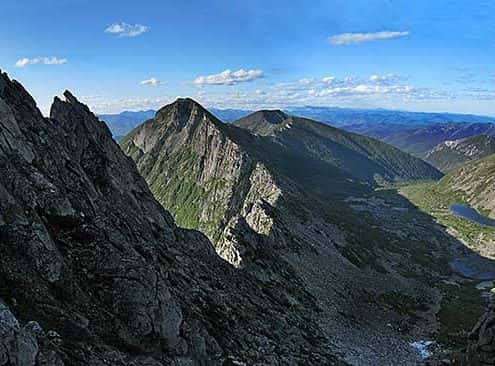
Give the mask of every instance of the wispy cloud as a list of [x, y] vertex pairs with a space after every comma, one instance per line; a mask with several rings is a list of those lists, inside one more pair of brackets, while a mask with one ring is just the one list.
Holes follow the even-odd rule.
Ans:
[[18, 60], [15, 64], [15, 67], [21, 68], [26, 66], [29, 65], [41, 64], [48, 65], [60, 65], [65, 64], [69, 61], [65, 58], [49, 57], [37, 57], [35, 58], [22, 58]]
[[291, 106], [318, 105], [365, 106], [388, 106], [405, 105], [411, 101], [417, 101], [424, 100], [429, 101], [452, 98], [451, 94], [407, 84], [402, 77], [391, 73], [382, 75], [371, 75], [367, 77], [358, 77], [354, 76], [342, 77], [328, 76], [320, 78], [305, 78], [290, 82], [278, 83], [270, 86], [263, 90], [259, 89], [252, 91], [243, 91], [235, 90], [213, 94], [201, 95], [200, 99], [203, 104], [226, 108], [258, 109], [263, 108], [283, 108]]
[[385, 85], [395, 84], [400, 82], [402, 78], [399, 76], [395, 74], [390, 73], [388, 74], [383, 75], [375, 74], [370, 76], [368, 81], [374, 83], [378, 84]]
[[154, 98], [131, 97], [125, 98], [115, 98], [96, 95], [98, 96], [86, 96], [79, 98], [89, 106], [91, 110], [98, 114], [107, 113], [119, 113], [125, 110], [136, 111], [160, 108], [174, 100], [174, 98], [166, 96], [162, 96]]
[[261, 70], [244, 70], [242, 68], [236, 71], [232, 71], [228, 69], [218, 74], [209, 75], [205, 76], [200, 76], [194, 79], [193, 83], [198, 86], [207, 85], [233, 85], [244, 82], [248, 82], [265, 76]]
[[159, 80], [153, 77], [149, 78], [151, 79], [147, 79], [140, 82], [141, 85], [158, 86], [162, 84], [163, 83]]
[[[267, 108], [283, 108], [292, 106], [319, 105], [334, 105], [354, 107], [380, 107], [401, 108], [422, 103], [430, 106], [456, 98], [459, 94], [451, 90], [437, 90], [409, 84], [408, 78], [391, 73], [358, 76], [354, 75], [338, 77], [330, 75], [323, 77], [312, 77], [280, 83], [270, 84], [265, 84], [260, 88], [245, 90], [234, 87], [226, 89], [218, 88], [197, 88], [194, 93], [194, 97], [204, 105], [225, 108], [258, 109]], [[153, 98], [127, 98], [87, 97], [83, 99], [98, 113], [115, 113], [124, 110], [134, 110], [157, 109], [177, 98], [170, 95]], [[483, 100], [490, 98], [495, 98], [495, 94], [473, 90], [469, 95], [472, 99]]]
[[108, 26], [105, 30], [106, 33], [114, 34], [120, 37], [135, 37], [140, 35], [148, 31], [149, 31], [150, 27], [144, 25], [136, 24], [130, 24], [123, 22], [118, 23], [114, 23]]
[[336, 35], [329, 37], [330, 43], [334, 45], [345, 45], [358, 44], [375, 41], [382, 40], [388, 40], [395, 39], [407, 36], [410, 34], [409, 31], [381, 31], [383, 32], [365, 33], [345, 33]]

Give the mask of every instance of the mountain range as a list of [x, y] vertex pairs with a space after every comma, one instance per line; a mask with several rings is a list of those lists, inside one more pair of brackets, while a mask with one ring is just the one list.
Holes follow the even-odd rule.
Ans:
[[467, 114], [415, 112], [395, 110], [377, 109], [366, 109], [305, 106], [307, 107], [292, 107], [286, 108], [289, 113], [303, 117], [309, 118], [339, 127], [345, 126], [366, 124], [371, 126], [374, 125], [393, 125], [416, 126], [425, 126], [443, 123], [495, 123], [495, 117], [483, 116]]
[[[398, 129], [404, 129], [424, 127], [431, 125], [450, 123], [465, 123], [469, 124], [476, 123], [495, 123], [495, 117], [482, 116], [463, 114], [439, 113], [410, 112], [379, 109], [360, 109], [329, 107], [291, 107], [285, 108], [284, 112], [288, 114], [311, 119], [338, 127], [349, 126], [349, 130], [381, 139], [381, 135], [372, 135], [373, 130], [384, 128], [392, 132]], [[132, 112], [126, 111], [119, 114], [103, 114], [98, 116], [106, 122], [115, 136], [121, 137], [135, 127], [153, 116], [156, 111], [148, 110], [149, 111]], [[210, 112], [223, 122], [232, 122], [253, 113], [255, 111], [242, 109], [228, 109], [212, 108]]]
[[391, 125], [384, 124], [380, 125], [370, 124], [363, 124], [346, 126], [344, 129], [357, 133], [376, 138], [387, 143], [397, 147], [404, 151], [421, 158], [425, 158], [429, 151], [442, 142], [457, 140], [480, 135], [495, 135], [495, 124], [489, 123], [443, 123], [428, 126], [416, 127], [412, 127], [405, 125], [399, 125], [395, 124]]
[[142, 111], [124, 111], [120, 113], [116, 114], [101, 114], [97, 116], [105, 122], [112, 132], [112, 133], [117, 140], [126, 134], [131, 130], [137, 125], [153, 117], [156, 112], [155, 110], [146, 110]]
[[[49, 118], [44, 117], [21, 84], [0, 72], [0, 365], [110, 365], [157, 366], [174, 365], [415, 365], [423, 363], [425, 340], [434, 337], [442, 350], [451, 351], [463, 347], [468, 351], [458, 354], [466, 365], [481, 365], [493, 352], [493, 311], [488, 311], [474, 328], [486, 305], [474, 285], [480, 277], [472, 268], [493, 268], [492, 262], [397, 192], [392, 185], [437, 180], [443, 175], [429, 164], [383, 142], [280, 111], [259, 111], [226, 125], [194, 100], [181, 98], [158, 111], [116, 143], [110, 129], [68, 91], [53, 100]], [[490, 196], [491, 157], [465, 170], [453, 170], [438, 185], [457, 175], [452, 183], [471, 177], [485, 186], [470, 185], [464, 194]], [[487, 211], [488, 200], [471, 203]], [[469, 340], [465, 336], [474, 327]]]
[[126, 157], [113, 139], [109, 129], [69, 92], [64, 92], [64, 99], [55, 98], [49, 118], [44, 118], [33, 99], [20, 84], [0, 72], [0, 255], [0, 363], [4, 365], [111, 365], [157, 366], [161, 365], [318, 364], [342, 364], [328, 346], [328, 341], [315, 318], [319, 311], [317, 300], [304, 291], [289, 271], [260, 266], [258, 277], [236, 269], [218, 256], [209, 240], [200, 232], [178, 228], [169, 213], [155, 200], [132, 160]]
[[[192, 99], [181, 99], [159, 110], [154, 118], [137, 127], [119, 141], [123, 151], [133, 159], [159, 202], [170, 211], [180, 225], [202, 231], [211, 239], [218, 254], [232, 265], [264, 282], [266, 278], [259, 273], [264, 268], [271, 268], [274, 276], [289, 273], [299, 290], [316, 299], [319, 309], [316, 319], [326, 337], [332, 338], [331, 349], [351, 364], [383, 365], [388, 364], [414, 365], [419, 361], [409, 344], [414, 337], [426, 337], [430, 329], [436, 328], [452, 343], [452, 334], [474, 326], [483, 309], [482, 301], [474, 301], [479, 295], [466, 284], [456, 282], [450, 263], [459, 255], [477, 263], [483, 260], [393, 190], [376, 189], [397, 182], [438, 179], [442, 175], [428, 164], [384, 143], [307, 119], [291, 116], [280, 110], [259, 111], [226, 125]], [[441, 281], [450, 279], [458, 284], [455, 298], [449, 295], [452, 288]], [[449, 316], [436, 316], [434, 308]], [[431, 283], [440, 284], [432, 289]]]

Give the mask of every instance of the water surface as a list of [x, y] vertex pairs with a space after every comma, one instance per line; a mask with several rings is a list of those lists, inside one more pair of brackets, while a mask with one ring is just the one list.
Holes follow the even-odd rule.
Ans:
[[485, 226], [490, 226], [495, 227], [495, 220], [494, 220], [482, 215], [477, 211], [471, 207], [467, 205], [461, 204], [452, 204], [449, 208], [450, 212], [455, 215], [469, 220]]

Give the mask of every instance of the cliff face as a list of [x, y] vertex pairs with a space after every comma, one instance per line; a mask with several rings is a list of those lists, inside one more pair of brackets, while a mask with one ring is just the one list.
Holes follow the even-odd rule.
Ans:
[[[217, 253], [241, 271], [255, 277], [264, 288], [271, 278], [285, 278], [294, 285], [294, 294], [307, 293], [319, 306], [315, 317], [326, 336], [332, 340], [330, 348], [339, 353], [350, 363], [375, 365], [392, 364], [417, 365], [417, 354], [409, 344], [411, 337], [424, 337], [440, 325], [434, 316], [441, 294], [440, 289], [431, 289], [430, 284], [451, 273], [448, 263], [451, 248], [459, 245], [430, 220], [397, 196], [372, 191], [375, 184], [372, 172], [382, 172], [393, 180], [401, 174], [394, 164], [404, 163], [403, 170], [412, 169], [401, 177], [437, 177], [438, 171], [412, 157], [394, 154], [396, 149], [350, 134], [342, 135], [343, 142], [336, 142], [339, 133], [332, 128], [326, 137], [312, 121], [291, 119], [280, 113], [263, 113], [256, 119], [255, 127], [265, 132], [254, 134], [248, 129], [222, 123], [192, 100], [180, 100], [160, 110], [155, 117], [134, 130], [120, 142], [122, 149], [133, 158], [157, 199], [168, 209], [180, 224], [203, 231], [212, 239]], [[280, 298], [287, 307], [300, 306], [300, 300], [293, 295]], [[348, 171], [353, 164], [362, 164], [363, 170], [353, 175]], [[344, 158], [348, 156], [349, 150], [353, 151], [349, 165]], [[303, 133], [303, 141], [298, 141], [299, 132]], [[270, 120], [263, 122], [267, 114]]]
[[[239, 271], [219, 258], [207, 238], [200, 233], [178, 228], [171, 217], [153, 197], [133, 161], [122, 153], [106, 126], [67, 91], [64, 100], [55, 99], [49, 119], [42, 116], [33, 100], [20, 84], [0, 73], [0, 365], [180, 365], [245, 363], [250, 364], [333, 364], [336, 360], [329, 352], [327, 342], [312, 315], [318, 310], [314, 299], [288, 280], [289, 273], [267, 277], [262, 287], [253, 276]], [[153, 149], [158, 141], [149, 141], [134, 153], [142, 154]], [[290, 295], [297, 303], [289, 308], [283, 301]], [[189, 136], [174, 136], [178, 142]], [[180, 127], [171, 125], [167, 131]]]

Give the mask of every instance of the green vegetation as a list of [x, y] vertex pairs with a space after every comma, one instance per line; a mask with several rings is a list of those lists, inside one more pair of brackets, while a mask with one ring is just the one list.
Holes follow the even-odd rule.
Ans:
[[[439, 182], [424, 183], [401, 187], [400, 192], [423, 211], [431, 215], [441, 224], [455, 231], [455, 235], [467, 243], [473, 248], [476, 248], [480, 236], [491, 237], [495, 238], [495, 228], [482, 225], [466, 219], [457, 216], [450, 213], [449, 206], [456, 203], [469, 204], [466, 199], [465, 195], [458, 191], [447, 189], [446, 179]], [[487, 212], [481, 212], [483, 215]]]
[[442, 284], [440, 288], [442, 292], [442, 296], [441, 307], [437, 317], [441, 324], [441, 328], [438, 334], [437, 339], [445, 345], [457, 348], [465, 346], [469, 329], [473, 328], [484, 312], [486, 307], [486, 302], [480, 295], [480, 291], [470, 284], [460, 284], [457, 286]]
[[200, 179], [201, 174], [198, 155], [190, 146], [186, 146], [175, 153], [167, 159], [161, 159], [159, 165], [153, 167], [147, 179], [151, 190], [160, 203], [170, 211], [179, 226], [201, 231], [211, 238], [217, 238], [228, 203], [218, 197], [215, 193], [223, 190], [228, 183], [225, 179], [213, 179], [201, 184]]
[[337, 169], [353, 178], [372, 185], [377, 185], [408, 181], [414, 181], [439, 178], [443, 175], [430, 165], [419, 159], [411, 156], [394, 147], [374, 139], [352, 133], [307, 119], [295, 117], [289, 117], [284, 120], [277, 120], [277, 124], [267, 121], [259, 121], [264, 117], [257, 112], [234, 123], [237, 126], [276, 142], [301, 156], [318, 160], [325, 163]]

